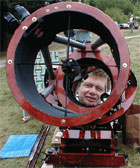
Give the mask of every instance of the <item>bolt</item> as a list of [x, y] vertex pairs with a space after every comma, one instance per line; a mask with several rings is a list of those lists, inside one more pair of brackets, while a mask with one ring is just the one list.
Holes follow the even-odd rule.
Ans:
[[55, 9], [58, 9], [58, 6], [55, 6]]
[[36, 16], [35, 18], [34, 16], [32, 19], [33, 22], [36, 22], [37, 20]]
[[127, 66], [127, 64], [125, 63], [123, 63], [123, 67], [126, 68]]
[[23, 26], [22, 28], [23, 30], [27, 30], [27, 26]]
[[48, 9], [46, 9], [47, 14], [50, 10]]
[[8, 64], [12, 64], [12, 60], [10, 58], [8, 61]]
[[73, 7], [69, 4], [65, 7], [68, 9], [72, 8]]
[[65, 124], [66, 122], [65, 118], [64, 120], [63, 118], [61, 121], [61, 124]]

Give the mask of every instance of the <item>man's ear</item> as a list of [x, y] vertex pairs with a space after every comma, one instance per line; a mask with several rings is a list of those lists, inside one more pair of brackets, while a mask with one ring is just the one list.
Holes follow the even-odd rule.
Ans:
[[80, 95], [79, 94], [79, 88], [81, 87], [78, 87], [76, 91], [76, 94]]

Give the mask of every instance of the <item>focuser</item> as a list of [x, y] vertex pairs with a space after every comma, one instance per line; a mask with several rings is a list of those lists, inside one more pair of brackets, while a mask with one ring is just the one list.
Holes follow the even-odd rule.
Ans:
[[70, 76], [68, 77], [72, 78], [79, 74], [80, 72], [80, 67], [77, 61], [71, 58], [70, 59], [62, 60], [62, 68], [63, 72], [67, 75], [65, 76]]

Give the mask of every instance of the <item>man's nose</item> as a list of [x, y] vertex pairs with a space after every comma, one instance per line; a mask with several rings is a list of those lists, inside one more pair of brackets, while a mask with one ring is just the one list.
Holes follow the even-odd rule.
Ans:
[[96, 94], [96, 88], [94, 86], [90, 88], [89, 93], [92, 94]]

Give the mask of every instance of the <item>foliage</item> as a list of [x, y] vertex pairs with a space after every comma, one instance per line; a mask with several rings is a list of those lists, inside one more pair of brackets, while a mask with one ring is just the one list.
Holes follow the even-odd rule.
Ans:
[[140, 16], [139, 5], [140, 7], [140, 2], [135, 3], [135, 4], [133, 3], [129, 0], [112, 0], [114, 1], [106, 0], [90, 0], [89, 3], [89, 4], [98, 8], [108, 14], [111, 18], [119, 23], [124, 22], [128, 22], [129, 18], [132, 14], [135, 16]]
[[[131, 15], [133, 14], [135, 17], [136, 22], [134, 23], [137, 25], [139, 24], [140, 26], [140, 0], [97, 0], [61, 0], [62, 2], [66, 1], [70, 1], [79, 2], [85, 3], [98, 8], [110, 16], [113, 20], [118, 22], [119, 23], [123, 23], [128, 22]], [[7, 48], [9, 40], [9, 26], [3, 16], [7, 12], [11, 12], [13, 15], [14, 11], [14, 7], [18, 4], [23, 6], [31, 13], [44, 6], [47, 0], [0, 0], [0, 9], [1, 7], [0, 14], [0, 21], [2, 24], [0, 23], [1, 27], [0, 34], [0, 49], [1, 51], [5, 51]]]
[[107, 8], [105, 11], [105, 13], [109, 15], [109, 17], [110, 15], [113, 20], [119, 22], [117, 23], [122, 23], [127, 20], [127, 18], [125, 14], [124, 14], [122, 10], [116, 7], [114, 8], [109, 8], [111, 9]]
[[140, 0], [129, 0], [133, 3], [140, 2]]
[[[128, 22], [129, 17], [133, 14], [135, 16], [139, 16], [140, 18], [140, 11], [139, 7], [140, 5], [140, 0], [111, 0], [81, 0], [81, 2], [85, 3], [98, 8], [108, 14], [111, 18], [119, 23], [124, 22]], [[13, 10], [15, 5], [20, 4], [18, 5], [22, 5], [30, 11], [31, 13], [41, 7], [44, 6], [46, 0], [1, 0], [1, 2], [5, 3], [5, 4], [12, 13]], [[64, 1], [71, 1], [80, 2], [79, 0], [61, 0]]]
[[[132, 14], [135, 16], [138, 16], [139, 18], [137, 18], [137, 22], [140, 22], [140, 9], [139, 8], [140, 4], [140, 0], [122, 0], [124, 1], [120, 0], [81, 0], [81, 2], [88, 4], [97, 8], [98, 8], [103, 11], [110, 16], [113, 20], [119, 22], [117, 23], [122, 23], [126, 22], [127, 23], [129, 19]], [[75, 1], [76, 2], [80, 0], [72, 0], [71, 1]], [[70, 1], [70, 0], [62, 0], [65, 1]]]
[[7, 6], [9, 11], [12, 12], [14, 8], [17, 4], [20, 5], [24, 6], [24, 7], [32, 13], [34, 11], [43, 6], [44, 6], [46, 0], [2, 0], [5, 5], [6, 6]]
[[[41, 128], [44, 123], [41, 122], [32, 117], [31, 117], [30, 121], [26, 123], [22, 123], [22, 109], [15, 101], [11, 93], [7, 83], [6, 77], [5, 66], [4, 68], [0, 68], [0, 119], [0, 150], [5, 143], [9, 135], [18, 134], [28, 134], [39, 133]], [[130, 53], [131, 67], [132, 70], [136, 76], [139, 85], [140, 81], [140, 68], [139, 64], [140, 56], [139, 38], [133, 38], [131, 39], [127, 39], [127, 42]], [[129, 165], [124, 167], [125, 168], [138, 168], [140, 164], [139, 153], [132, 149], [127, 146], [123, 145], [120, 140], [118, 146], [121, 151], [119, 152], [128, 154], [129, 162], [128, 160]], [[26, 167], [29, 158], [17, 158], [13, 159], [1, 159], [0, 162], [0, 167], [3, 168], [17, 168], [21, 167], [22, 168]], [[42, 164], [44, 156], [44, 152], [50, 147], [51, 139], [52, 141], [52, 136], [54, 132], [55, 126], [51, 126], [51, 128], [47, 137], [46, 138], [45, 143], [40, 153], [39, 152], [39, 157], [35, 166], [35, 168], [40, 168]], [[126, 36], [138, 36], [140, 33], [140, 29], [138, 30], [134, 30], [134, 32], [130, 34], [130, 30], [122, 30], [122, 33]], [[138, 85], [138, 89], [135, 101], [134, 103], [139, 105], [140, 101], [140, 86]], [[52, 50], [56, 50], [56, 44], [54, 44]], [[61, 48], [58, 49], [61, 50]]]

